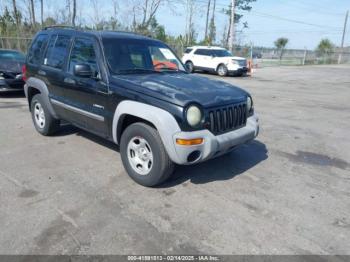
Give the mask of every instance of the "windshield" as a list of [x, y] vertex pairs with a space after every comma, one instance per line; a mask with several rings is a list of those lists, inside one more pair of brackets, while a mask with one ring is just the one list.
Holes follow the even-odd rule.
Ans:
[[165, 45], [160, 42], [150, 40], [128, 39], [108, 38], [104, 38], [103, 41], [104, 50], [110, 71], [115, 74], [145, 73], [154, 72], [185, 71], [184, 67], [171, 50]]
[[214, 56], [219, 57], [232, 57], [233, 55], [227, 50], [213, 50], [210, 52], [212, 52]]
[[25, 58], [25, 56], [21, 53], [16, 51], [6, 50], [0, 50], [0, 60], [6, 60], [17, 61], [24, 62]]

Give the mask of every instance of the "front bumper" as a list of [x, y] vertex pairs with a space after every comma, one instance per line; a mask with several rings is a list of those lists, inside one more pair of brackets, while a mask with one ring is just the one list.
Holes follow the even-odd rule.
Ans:
[[240, 68], [233, 70], [228, 70], [228, 74], [246, 74], [248, 72], [248, 68], [246, 67], [240, 67]]
[[[252, 140], [258, 135], [259, 131], [259, 122], [258, 118], [255, 114], [248, 118], [246, 126], [242, 128], [220, 135], [216, 136], [208, 130], [203, 130], [192, 132], [179, 132], [173, 135], [173, 144], [175, 148], [176, 154], [176, 159], [171, 159], [178, 164], [187, 165], [196, 163], [204, 161], [224, 154], [229, 152], [237, 146], [243, 144]], [[204, 142], [200, 145], [186, 146], [181, 146], [176, 143], [176, 139], [194, 139], [197, 138], [203, 138]]]

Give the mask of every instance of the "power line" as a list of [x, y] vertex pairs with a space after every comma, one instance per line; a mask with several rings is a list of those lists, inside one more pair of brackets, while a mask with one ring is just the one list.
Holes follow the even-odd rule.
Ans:
[[[278, 20], [283, 21], [300, 24], [316, 27], [325, 28], [335, 29], [339, 29], [340, 27], [329, 26], [327, 25], [323, 25], [311, 23], [304, 21], [297, 20], [284, 17], [282, 17], [271, 14], [260, 12], [253, 10], [248, 11], [244, 10], [239, 10], [242, 12], [244, 12], [251, 15], [268, 18]], [[202, 0], [195, 0], [195, 2], [200, 3], [207, 3], [206, 1]], [[225, 6], [226, 8], [230, 6], [218, 3], [217, 5], [220, 6]]]
[[[292, 19], [287, 18], [274, 15], [261, 12], [253, 11], [245, 11], [256, 15], [262, 17], [264, 17], [278, 20], [285, 21], [293, 23], [301, 24], [311, 26], [323, 28], [340, 29], [340, 27], [336, 27], [332, 26], [322, 25], [318, 24], [310, 23], [303, 21]], [[242, 11], [244, 11], [243, 9]]]
[[298, 9], [298, 10], [302, 9], [306, 11], [315, 13], [328, 15], [331, 16], [342, 16], [343, 14], [341, 13], [329, 12], [329, 5], [328, 7], [322, 6], [316, 6], [314, 1], [311, 5], [307, 5], [310, 3], [302, 2], [298, 2], [294, 0], [293, 2], [288, 2], [288, 5], [290, 5]]

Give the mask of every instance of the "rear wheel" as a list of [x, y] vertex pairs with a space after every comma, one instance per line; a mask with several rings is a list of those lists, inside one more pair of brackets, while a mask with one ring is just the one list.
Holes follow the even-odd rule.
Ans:
[[129, 176], [136, 182], [144, 186], [150, 187], [158, 185], [167, 180], [174, 170], [174, 164], [169, 157], [156, 129], [144, 123], [135, 123], [126, 128], [121, 137], [120, 152], [123, 164]]
[[41, 94], [37, 94], [32, 98], [31, 103], [31, 109], [32, 119], [35, 127], [37, 131], [41, 134], [46, 136], [51, 135], [56, 132], [59, 128], [60, 124], [60, 121], [56, 119], [51, 115]]
[[220, 76], [226, 76], [228, 72], [228, 70], [226, 66], [222, 64], [220, 64], [217, 69], [217, 74]]

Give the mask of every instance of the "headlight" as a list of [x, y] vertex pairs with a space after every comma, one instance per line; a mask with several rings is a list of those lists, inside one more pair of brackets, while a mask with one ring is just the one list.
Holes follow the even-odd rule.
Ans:
[[251, 113], [253, 109], [253, 102], [251, 97], [249, 95], [247, 98], [247, 109], [249, 113]]
[[231, 60], [231, 63], [237, 65], [239, 64], [237, 60]]
[[189, 125], [193, 127], [197, 126], [201, 121], [202, 119], [202, 113], [199, 107], [195, 106], [196, 105], [192, 105], [190, 106], [189, 106], [186, 112], [186, 119]]

